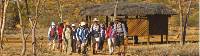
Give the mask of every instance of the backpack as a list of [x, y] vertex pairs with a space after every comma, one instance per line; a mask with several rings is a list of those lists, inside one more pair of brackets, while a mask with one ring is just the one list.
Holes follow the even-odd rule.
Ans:
[[89, 36], [85, 34], [87, 34], [87, 28], [83, 28], [79, 27], [77, 30], [77, 34], [79, 39], [82, 40], [83, 40], [83, 39], [88, 37]]
[[91, 31], [92, 31], [91, 34], [93, 37], [99, 37], [101, 35], [96, 33], [100, 32], [100, 25], [98, 23], [98, 27], [97, 31], [94, 31], [94, 27], [93, 29], [94, 25], [93, 23], [91, 27], [92, 28]]
[[[120, 23], [120, 27], [123, 32], [123, 30], [127, 31], [127, 29], [124, 23]], [[124, 29], [122, 25], [124, 25], [125, 28]], [[114, 28], [117, 30], [117, 27]], [[116, 23], [115, 26], [117, 26]]]
[[55, 35], [56, 28], [51, 28], [50, 35], [52, 37], [56, 36]]
[[[98, 32], [100, 32], [100, 25], [98, 23]], [[94, 24], [92, 24], [91, 28], [92, 26], [92, 32], [94, 29], [93, 28]]]

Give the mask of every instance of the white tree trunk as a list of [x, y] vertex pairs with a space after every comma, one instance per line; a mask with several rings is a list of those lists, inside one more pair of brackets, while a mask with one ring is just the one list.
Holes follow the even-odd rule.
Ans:
[[0, 10], [1, 14], [0, 23], [0, 29], [2, 27], [2, 23], [3, 15], [4, 11], [3, 13], [4, 5], [4, 1], [2, 0], [1, 3], [2, 1], [1, 8], [1, 12]]
[[[185, 2], [184, 0], [179, 0], [179, 9], [180, 11], [179, 12], [180, 16], [179, 14], [180, 18], [180, 38], [181, 36], [180, 40], [180, 44], [183, 45], [184, 45], [186, 40], [185, 41], [186, 37], [186, 31], [188, 20], [190, 10], [192, 1], [190, 0], [188, 4], [188, 1]], [[184, 2], [183, 3], [183, 1], [184, 1]], [[184, 5], [184, 6], [183, 7], [183, 5]], [[188, 6], [187, 7], [187, 5], [188, 5]]]
[[61, 3], [61, 1], [59, 0], [57, 0], [59, 8], [59, 16], [62, 23], [63, 21], [63, 9]]
[[26, 40], [24, 36], [24, 29], [23, 22], [22, 18], [20, 5], [19, 0], [16, 1], [17, 5], [18, 13], [20, 21], [21, 30], [21, 34], [22, 44], [23, 44], [22, 49], [21, 56], [25, 55], [26, 49]]
[[182, 25], [183, 20], [183, 16], [182, 5], [180, 4], [182, 4], [181, 0], [179, 0], [179, 13], [180, 25], [180, 44], [183, 44], [184, 43], [182, 35], [183, 30], [182, 26], [183, 28], [183, 23]]
[[118, 0], [116, 0], [116, 3], [114, 7], [114, 17], [110, 20], [113, 21], [114, 21], [115, 18], [116, 20], [117, 16], [117, 12]]
[[34, 19], [29, 19], [30, 22], [32, 26], [32, 48], [33, 56], [37, 56], [36, 51], [36, 39], [35, 32], [37, 23], [38, 15], [38, 9], [40, 2], [40, 0], [37, 0], [36, 3], [35, 8], [36, 8], [35, 12], [35, 16]]
[[192, 0], [190, 0], [189, 5], [188, 3], [189, 7], [187, 9], [186, 15], [184, 16], [186, 16], [184, 21], [183, 34], [183, 39], [181, 39], [185, 42], [181, 43], [184, 45], [185, 44], [186, 32], [188, 20], [190, 11]]
[[3, 5], [4, 3], [3, 8], [3, 14], [1, 27], [0, 31], [0, 33], [1, 31], [0, 36], [1, 34], [0, 39], [1, 37], [0, 42], [1, 42], [0, 45], [1, 45], [0, 48], [3, 49], [3, 36], [5, 24], [6, 18], [6, 12], [9, 0], [4, 0]]

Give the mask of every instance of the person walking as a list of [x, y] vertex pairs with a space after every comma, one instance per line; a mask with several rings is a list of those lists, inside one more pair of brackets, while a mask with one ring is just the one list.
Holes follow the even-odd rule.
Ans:
[[57, 31], [58, 37], [58, 47], [59, 51], [62, 51], [60, 52], [64, 51], [62, 49], [62, 45], [63, 37], [62, 39], [63, 29], [64, 27], [62, 22], [57, 23], [59, 24], [57, 29], [58, 33]]
[[89, 33], [89, 29], [85, 26], [86, 24], [86, 22], [82, 22], [81, 21], [80, 26], [77, 30], [77, 32], [76, 36], [78, 37], [77, 41], [79, 42], [81, 47], [81, 51], [83, 55], [86, 55], [86, 53], [87, 49], [86, 51], [87, 45], [86, 47], [87, 43], [87, 39], [89, 38], [87, 38]]
[[109, 53], [111, 56], [113, 54], [114, 50], [114, 46], [115, 40], [114, 36], [113, 25], [115, 23], [111, 22], [110, 21], [109, 25], [106, 30], [106, 38], [108, 43]]
[[63, 42], [64, 47], [63, 45], [64, 52], [65, 52], [69, 55], [73, 54], [72, 53], [72, 36], [71, 32], [72, 32], [69, 22], [65, 22], [63, 31], [63, 35], [62, 33], [63, 37], [62, 35], [64, 42], [63, 40], [64, 44]]
[[93, 50], [93, 54], [96, 54], [98, 50], [98, 44], [100, 36], [100, 29], [99, 20], [96, 18], [94, 18], [93, 22], [95, 22], [91, 25], [90, 32], [92, 36], [92, 42]]
[[76, 52], [77, 44], [76, 32], [76, 28], [75, 24], [71, 24], [72, 30], [71, 35], [72, 33], [72, 52], [76, 53], [77, 51]]
[[56, 26], [54, 21], [52, 21], [48, 31], [48, 35], [49, 47], [50, 50], [55, 50], [55, 43], [57, 39], [57, 35], [56, 32], [57, 34]]
[[105, 34], [106, 30], [105, 32], [105, 28], [104, 24], [100, 24], [100, 39], [98, 44], [98, 48], [101, 52], [102, 51], [105, 38], [106, 32]]
[[127, 33], [124, 23], [120, 22], [120, 20], [119, 19], [115, 19], [114, 26], [113, 24], [114, 28], [113, 27], [114, 31], [115, 33], [116, 31], [115, 35], [116, 33], [116, 40], [115, 38], [116, 44], [115, 45], [119, 47], [118, 51], [119, 50], [118, 54], [119, 53], [125, 52], [122, 50], [124, 49], [120, 47], [124, 45], [124, 37], [127, 37]]

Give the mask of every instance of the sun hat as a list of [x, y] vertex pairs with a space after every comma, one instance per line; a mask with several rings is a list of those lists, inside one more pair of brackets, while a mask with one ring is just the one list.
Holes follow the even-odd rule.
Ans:
[[115, 21], [119, 21], [119, 19], [117, 18], [115, 19], [113, 20]]
[[54, 26], [55, 24], [56, 23], [52, 21], [51, 24], [51, 26]]
[[93, 21], [100, 21], [96, 18], [94, 18]]
[[73, 26], [75, 26], [75, 24], [70, 25]]
[[70, 25], [70, 23], [69, 22], [65, 22], [65, 25]]
[[80, 25], [82, 26], [86, 25], [86, 22], [81, 22]]

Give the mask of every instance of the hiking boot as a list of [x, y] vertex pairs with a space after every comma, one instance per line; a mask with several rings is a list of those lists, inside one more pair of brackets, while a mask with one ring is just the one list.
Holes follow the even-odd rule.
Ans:
[[108, 54], [111, 55], [113, 55], [113, 53]]
[[70, 55], [72, 55], [72, 53], [67, 54]]
[[87, 54], [83, 54], [83, 56], [87, 56]]

